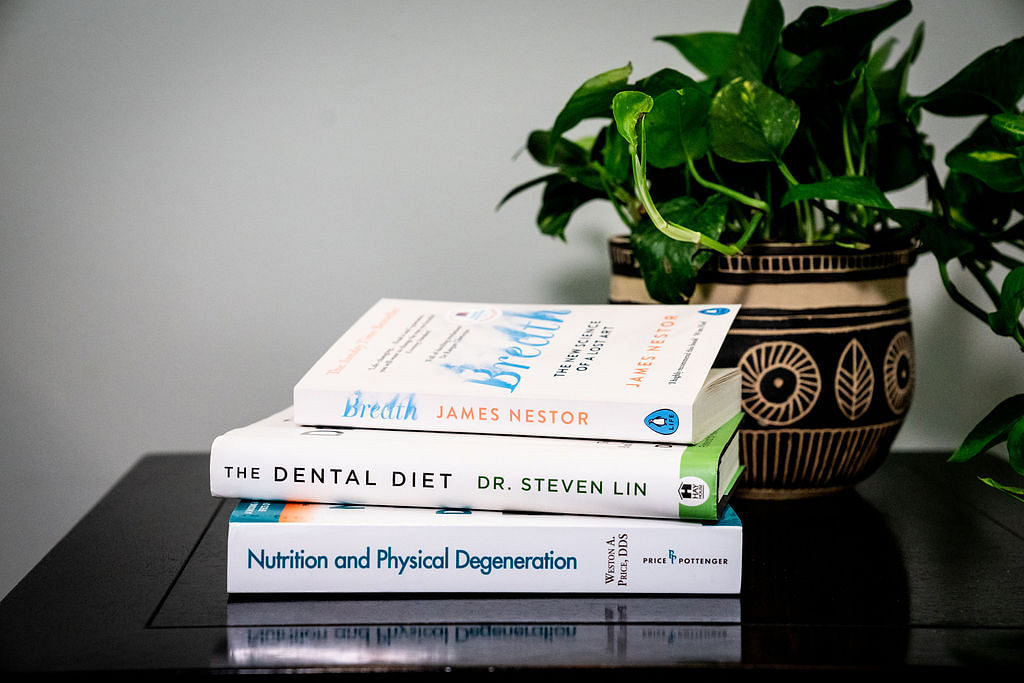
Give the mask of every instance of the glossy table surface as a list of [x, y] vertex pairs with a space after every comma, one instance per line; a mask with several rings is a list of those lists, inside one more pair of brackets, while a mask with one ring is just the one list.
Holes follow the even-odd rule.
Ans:
[[763, 673], [909, 671], [930, 673], [989, 668], [1019, 675], [1024, 661], [1024, 506], [978, 482], [976, 474], [994, 475], [1012, 483], [1015, 475], [997, 458], [950, 466], [939, 453], [896, 454], [854, 491], [824, 498], [789, 502], [736, 501], [744, 526], [744, 578], [741, 596], [538, 597], [534, 596], [379, 596], [229, 600], [225, 590], [226, 519], [233, 502], [209, 497], [206, 454], [174, 454], [145, 456], [0, 604], [0, 670], [35, 672], [176, 672], [243, 673], [426, 671], [504, 672], [569, 667], [608, 674], [616, 669], [662, 670], [676, 667], [726, 677]]

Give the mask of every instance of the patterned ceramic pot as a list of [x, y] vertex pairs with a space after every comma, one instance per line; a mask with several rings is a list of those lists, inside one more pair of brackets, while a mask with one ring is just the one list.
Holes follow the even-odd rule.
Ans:
[[[742, 368], [742, 405], [747, 417], [741, 428], [741, 457], [747, 468], [741, 495], [754, 498], [790, 498], [818, 495], [848, 488], [870, 475], [886, 456], [909, 408], [914, 386], [914, 359], [906, 276], [913, 257], [909, 250], [872, 250], [861, 252], [842, 248], [792, 244], [749, 246], [742, 256], [715, 258], [703, 269], [693, 303], [739, 303], [743, 305], [717, 364]], [[626, 236], [611, 239], [612, 271], [610, 299], [613, 303], [654, 303], [647, 294]]]

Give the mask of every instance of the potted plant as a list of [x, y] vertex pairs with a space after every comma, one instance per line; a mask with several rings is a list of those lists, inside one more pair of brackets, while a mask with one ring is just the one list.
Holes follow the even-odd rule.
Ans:
[[[912, 11], [910, 0], [897, 0], [857, 11], [813, 6], [787, 24], [778, 0], [751, 0], [738, 31], [659, 36], [704, 76], [699, 81], [670, 67], [634, 81], [631, 64], [589, 78], [572, 94], [550, 128], [529, 133], [526, 149], [548, 172], [509, 191], [503, 202], [534, 186], [544, 187], [537, 222], [541, 232], [564, 239], [566, 226], [579, 206], [594, 200], [609, 202], [629, 232], [612, 241], [612, 301], [635, 302], [733, 301], [745, 304], [722, 358], [744, 371], [742, 450], [748, 471], [745, 495], [792, 497], [848, 487], [867, 476], [886, 454], [908, 408], [913, 388], [913, 348], [904, 275], [920, 253], [932, 253], [949, 296], [995, 332], [1024, 349], [1024, 260], [1024, 222], [1024, 117], [1016, 109], [1024, 91], [1024, 37], [984, 53], [931, 93], [915, 97], [906, 91], [907, 75], [922, 45], [923, 26], [900, 54], [882, 34]], [[1003, 400], [965, 439], [952, 458], [961, 462], [1005, 440], [1014, 469], [1024, 475], [1024, 394]], [[921, 110], [948, 117], [969, 117], [970, 128], [945, 159], [950, 173], [940, 180], [921, 120]], [[988, 300], [973, 302], [955, 286], [948, 269], [957, 262], [979, 282]], [[895, 207], [888, 194], [921, 181], [927, 184], [927, 207]], [[571, 139], [576, 125], [591, 118], [602, 122], [596, 136]], [[1013, 495], [1022, 496], [1019, 488], [987, 481]]]

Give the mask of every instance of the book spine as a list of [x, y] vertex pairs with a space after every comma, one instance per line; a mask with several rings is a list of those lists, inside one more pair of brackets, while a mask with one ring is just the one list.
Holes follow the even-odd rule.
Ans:
[[327, 524], [279, 523], [232, 523], [228, 532], [228, 591], [232, 593], [535, 593], [734, 594], [740, 591], [742, 530], [739, 526], [706, 526], [667, 521], [662, 528], [635, 527], [611, 517], [605, 526], [489, 526], [454, 527], [447, 525], [364, 525], [337, 527]]
[[533, 399], [446, 395], [396, 391], [378, 393], [362, 390], [345, 391], [297, 387], [294, 392], [295, 419], [298, 424], [322, 426], [498, 434], [688, 444], [704, 438], [716, 425], [709, 425], [705, 431], [695, 431], [693, 406], [687, 405], [640, 404], [633, 402], [598, 401], [564, 398]]
[[[693, 459], [694, 465], [680, 469], [688, 447], [618, 442], [599, 442], [496, 436], [391, 433], [374, 430], [343, 430], [317, 429], [314, 434], [283, 438], [225, 435], [214, 441], [210, 459], [211, 494], [220, 497], [331, 503], [496, 510], [525, 510], [537, 512], [708, 520], [717, 519], [718, 482], [717, 457]], [[689, 498], [691, 489], [682, 486], [697, 481], [703, 482], [702, 499]]]

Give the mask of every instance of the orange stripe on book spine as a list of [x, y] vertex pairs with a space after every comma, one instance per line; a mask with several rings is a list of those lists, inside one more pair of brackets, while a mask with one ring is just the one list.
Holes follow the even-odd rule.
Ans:
[[302, 503], [287, 503], [281, 512], [279, 519], [279, 523], [292, 523], [308, 521], [313, 515], [314, 508], [308, 504]]

